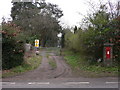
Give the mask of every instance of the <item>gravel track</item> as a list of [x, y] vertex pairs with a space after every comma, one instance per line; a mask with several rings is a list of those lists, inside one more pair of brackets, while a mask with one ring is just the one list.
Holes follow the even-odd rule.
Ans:
[[57, 79], [66, 77], [64, 78], [70, 78], [72, 75], [70, 67], [66, 64], [62, 57], [54, 55], [56, 54], [54, 53], [47, 53], [52, 56], [50, 57], [55, 60], [54, 61], [56, 62], [57, 67], [54, 69], [52, 69], [52, 68], [49, 64], [48, 58], [46, 56], [47, 54], [45, 50], [40, 53], [42, 56], [42, 60], [40, 66], [36, 69], [22, 74], [15, 76], [1, 79], [3, 80], [1, 81], [14, 82], [30, 82], [30, 81], [34, 82], [38, 82], [43, 80], [52, 79]]

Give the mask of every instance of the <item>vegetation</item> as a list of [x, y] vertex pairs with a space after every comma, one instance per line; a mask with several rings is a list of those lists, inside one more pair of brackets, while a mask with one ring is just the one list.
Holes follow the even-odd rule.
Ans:
[[[2, 28], [4, 30], [0, 31], [2, 38], [2, 51], [3, 55], [2, 60], [2, 69], [5, 70], [13, 68], [18, 66], [18, 68], [22, 70], [21, 65], [25, 64], [24, 63], [24, 44], [27, 43], [34, 45], [34, 41], [35, 39], [39, 39], [40, 41], [40, 45], [44, 47], [47, 46], [57, 46], [57, 42], [58, 38], [57, 35], [60, 31], [61, 33], [61, 27], [59, 24], [59, 18], [61, 18], [63, 16], [62, 11], [57, 7], [59, 6], [49, 3], [47, 3], [43, 0], [39, 1], [41, 2], [13, 2], [13, 6], [11, 9], [11, 13], [12, 21], [5, 22], [5, 20], [3, 17]], [[36, 65], [35, 62], [34, 64]], [[24, 69], [24, 66], [23, 67]], [[19, 73], [19, 70], [18, 71]]]
[[53, 60], [49, 59], [49, 65], [53, 68], [51, 69], [55, 69], [57, 66], [56, 67], [56, 62]]
[[44, 0], [39, 1], [41, 2], [14, 2], [13, 5], [11, 12], [11, 16], [13, 20], [14, 23], [22, 27], [24, 33], [26, 33], [28, 37], [27, 38], [30, 42], [32, 41], [34, 37], [40, 40], [41, 47], [42, 46], [56, 46], [57, 44], [58, 37], [57, 36], [58, 33], [61, 32], [61, 26], [59, 24], [59, 18], [63, 15], [61, 10], [57, 7], [59, 6], [50, 3], [46, 3]]
[[24, 54], [24, 45], [22, 41], [18, 39], [19, 36], [21, 32], [20, 27], [18, 27], [13, 23], [7, 23], [3, 21], [2, 26], [2, 32], [1, 30], [2, 36], [2, 69], [10, 69], [17, 66], [21, 65], [23, 63], [24, 59], [23, 60]]
[[119, 13], [119, 12], [118, 8], [113, 8], [117, 11], [116, 12], [110, 11], [109, 10], [107, 6], [108, 5], [100, 4], [99, 7], [99, 9], [94, 12], [91, 13], [93, 14], [88, 14], [88, 16], [86, 16], [83, 22], [84, 26], [85, 27], [81, 27], [77, 28], [76, 25], [73, 31], [75, 32], [73, 33], [71, 29], [66, 29], [64, 30], [65, 36], [65, 47], [70, 50], [74, 52], [78, 52], [79, 54], [83, 56], [87, 56], [87, 58], [86, 58], [91, 64], [96, 63], [100, 58], [102, 62], [103, 60], [103, 51], [104, 43], [112, 43], [114, 44], [113, 49], [113, 62], [114, 62], [118, 63], [120, 59], [119, 60], [120, 54], [120, 45], [119, 41], [120, 37], [119, 38], [120, 34], [119, 24], [120, 22], [119, 15], [115, 13]]
[[14, 76], [28, 71], [33, 70], [39, 66], [41, 62], [42, 58], [42, 56], [37, 56], [33, 55], [30, 57], [25, 59], [25, 62], [21, 65], [15, 67], [9, 70], [3, 70], [2, 76], [3, 78], [11, 76]]
[[[8, 75], [13, 75], [30, 70], [34, 69], [34, 68], [38, 67], [39, 64], [41, 59], [41, 56], [33, 56], [29, 58], [26, 60], [24, 60], [24, 44], [25, 42], [29, 42], [34, 45], [34, 41], [35, 39], [39, 39], [40, 41], [40, 45], [44, 47], [47, 46], [57, 46], [59, 37], [57, 37], [58, 33], [62, 32], [61, 43], [60, 40], [61, 46], [61, 47], [66, 49], [70, 52], [64, 52], [66, 61], [72, 66], [72, 68], [76, 70], [81, 69], [82, 71], [86, 71], [91, 72], [98, 74], [103, 73], [101, 74], [107, 73], [107, 75], [116, 75], [116, 74], [118, 70], [117, 66], [120, 61], [120, 13], [119, 2], [116, 6], [116, 8], [112, 7], [112, 3], [108, 1], [108, 4], [104, 4], [100, 3], [99, 8], [93, 7], [94, 8], [94, 12], [92, 12], [86, 16], [83, 20], [82, 25], [79, 27], [75, 26], [73, 30], [68, 28], [63, 30], [62, 29], [59, 23], [59, 19], [63, 16], [62, 10], [58, 8], [58, 6], [54, 4], [44, 2], [46, 0], [42, 0], [38, 2], [13, 2], [13, 6], [11, 10], [11, 13], [12, 21], [6, 23], [4, 19], [3, 20], [2, 25], [2, 29], [3, 29], [0, 33], [2, 33], [2, 66], [3, 70], [10, 70], [10, 72], [4, 73], [3, 72], [3, 77], [10, 76]], [[104, 43], [112, 43], [114, 44], [113, 49], [113, 67], [101, 67], [103, 66], [101, 62], [103, 61], [103, 51]], [[49, 48], [47, 52], [53, 52], [57, 55], [61, 54], [61, 48], [59, 49], [54, 50], [53, 48]], [[53, 69], [57, 66], [56, 65], [55, 61], [50, 59], [49, 63]], [[100, 60], [99, 64], [98, 60]]]
[[114, 65], [113, 67], [105, 67], [101, 66], [101, 63], [97, 63], [93, 65], [91, 65], [87, 60], [86, 62], [86, 57], [84, 57], [78, 53], [73, 53], [72, 51], [64, 50], [63, 55], [64, 53], [64, 57], [66, 61], [71, 67], [73, 69], [73, 73], [74, 72], [81, 76], [86, 77], [95, 77], [110, 76], [118, 76], [118, 67]]
[[[47, 53], [46, 57], [48, 58], [48, 62], [52, 69], [55, 69], [57, 67], [56, 62], [53, 57], [49, 54]], [[52, 48], [48, 49], [51, 51], [54, 49]]]

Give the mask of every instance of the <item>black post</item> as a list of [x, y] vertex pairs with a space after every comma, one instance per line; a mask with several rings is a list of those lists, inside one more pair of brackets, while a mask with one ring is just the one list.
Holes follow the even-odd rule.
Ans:
[[65, 37], [65, 33], [63, 32], [62, 32], [61, 43], [61, 48], [64, 48], [64, 43], [65, 39], [64, 41]]

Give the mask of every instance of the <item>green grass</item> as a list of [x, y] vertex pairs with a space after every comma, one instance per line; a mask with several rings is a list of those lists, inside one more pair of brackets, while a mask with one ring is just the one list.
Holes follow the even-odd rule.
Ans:
[[42, 59], [42, 56], [35, 56], [35, 55], [31, 57], [26, 59], [24, 64], [23, 64], [20, 66], [18, 66], [9, 70], [9, 72], [6, 72], [2, 74], [2, 76], [3, 78], [11, 76], [14, 76], [28, 71], [36, 69], [40, 64]]
[[49, 47], [51, 48], [47, 48], [45, 49], [47, 53], [55, 53], [56, 56], [59, 56], [60, 54], [60, 48], [54, 47]]
[[51, 60], [49, 60], [49, 65], [53, 68], [51, 69], [55, 69], [57, 67], [55, 61]]
[[46, 57], [49, 58], [50, 54], [49, 56], [49, 53], [46, 53]]
[[52, 69], [55, 69], [57, 66], [55, 60], [53, 60], [52, 56], [51, 58], [48, 52], [46, 55], [47, 59], [48, 57], [48, 62]]
[[71, 67], [76, 73], [77, 71], [77, 75], [78, 74], [85, 77], [94, 77], [109, 76], [118, 76], [118, 67], [117, 66], [111, 67], [103, 67], [99, 64], [90, 65], [85, 58], [86, 57], [84, 57], [77, 53], [74, 53], [70, 51], [64, 50], [64, 52], [62, 52], [64, 55], [64, 57], [66, 61]]

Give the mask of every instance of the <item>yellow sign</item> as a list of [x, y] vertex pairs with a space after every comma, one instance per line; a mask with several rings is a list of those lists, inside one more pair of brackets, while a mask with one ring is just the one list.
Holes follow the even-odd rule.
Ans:
[[35, 41], [35, 43], [38, 43], [38, 41]]
[[39, 47], [39, 40], [37, 38], [35, 41], [35, 47]]
[[35, 47], [39, 47], [40, 46], [36, 44]]

